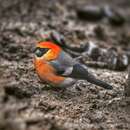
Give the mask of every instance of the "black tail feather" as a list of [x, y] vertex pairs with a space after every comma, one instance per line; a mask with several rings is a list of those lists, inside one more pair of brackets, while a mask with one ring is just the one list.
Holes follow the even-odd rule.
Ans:
[[98, 79], [97, 80], [94, 76], [90, 75], [88, 76], [86, 77], [88, 78], [86, 78], [88, 82], [92, 83], [93, 84], [97, 85], [103, 88], [111, 90], [112, 88], [113, 90], [113, 87], [104, 81], [102, 81]]
[[112, 88], [113, 90], [113, 87], [104, 81], [98, 80], [100, 79], [95, 78], [95, 76], [94, 76], [88, 72], [86, 68], [85, 69], [82, 65], [78, 64], [76, 64], [73, 66], [73, 70], [71, 74], [70, 76], [69, 74], [70, 77], [80, 79], [84, 79], [91, 83], [99, 86], [103, 88], [111, 90]]

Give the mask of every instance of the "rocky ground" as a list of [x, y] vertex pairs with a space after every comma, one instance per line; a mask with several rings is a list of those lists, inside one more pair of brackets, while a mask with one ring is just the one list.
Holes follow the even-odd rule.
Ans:
[[[33, 50], [37, 41], [42, 39], [44, 34], [49, 31], [55, 30], [65, 35], [66, 37], [66, 41], [75, 45], [86, 43], [89, 41], [93, 42], [101, 48], [105, 49], [112, 48], [118, 48], [118, 51], [122, 53], [130, 51], [130, 30], [129, 26], [130, 18], [130, 2], [126, 0], [113, 0], [109, 1], [105, 0], [82, 0], [78, 1], [74, 0], [39, 0], [35, 1], [31, 0], [26, 1], [24, 0], [12, 0], [14, 1], [6, 0], [4, 1], [0, 0], [0, 74], [0, 130], [130, 130], [130, 122], [129, 101], [124, 99], [124, 88], [127, 76], [127, 68], [122, 71], [116, 70], [113, 68], [102, 68], [94, 67], [88, 68], [99, 78], [108, 82], [114, 86], [114, 90], [106, 90], [91, 84], [85, 81], [80, 81], [74, 86], [65, 90], [58, 90], [52, 89], [40, 81], [35, 72], [33, 64]], [[95, 5], [99, 7], [106, 7], [106, 4], [120, 12], [126, 19], [118, 25], [113, 25], [113, 22], [107, 18], [103, 18], [102, 20], [91, 21], [84, 20], [79, 16], [76, 15], [77, 11], [87, 5]], [[100, 31], [95, 32], [95, 28], [100, 28]], [[75, 89], [77, 85], [79, 89]]]

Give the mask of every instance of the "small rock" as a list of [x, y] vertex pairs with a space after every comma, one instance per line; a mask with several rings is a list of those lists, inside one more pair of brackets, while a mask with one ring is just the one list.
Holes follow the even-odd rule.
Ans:
[[107, 36], [106, 36], [104, 28], [100, 26], [96, 26], [94, 29], [94, 32], [97, 38], [103, 40], [105, 40]]
[[65, 45], [65, 43], [64, 36], [57, 32], [58, 31], [53, 31], [50, 35], [51, 40], [55, 42], [57, 44], [64, 47]]
[[105, 7], [104, 8], [104, 13], [106, 17], [107, 17], [109, 22], [113, 25], [119, 26], [124, 24], [125, 23], [125, 19], [123, 15], [117, 11], [113, 9], [108, 6], [107, 6]]
[[77, 14], [78, 18], [85, 20], [92, 21], [96, 21], [101, 20], [104, 16], [104, 14], [102, 8], [101, 8], [97, 6], [94, 6], [90, 5], [88, 6], [87, 6], [77, 9]]

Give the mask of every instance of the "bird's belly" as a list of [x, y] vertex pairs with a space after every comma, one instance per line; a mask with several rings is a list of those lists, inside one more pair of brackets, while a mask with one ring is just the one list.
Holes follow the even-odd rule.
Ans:
[[55, 72], [54, 68], [49, 65], [50, 64], [45, 63], [39, 64], [41, 63], [35, 63], [35, 65], [36, 71], [38, 75], [42, 81], [46, 81], [48, 83], [57, 85], [63, 82], [64, 81], [64, 77], [59, 76], [55, 74]]

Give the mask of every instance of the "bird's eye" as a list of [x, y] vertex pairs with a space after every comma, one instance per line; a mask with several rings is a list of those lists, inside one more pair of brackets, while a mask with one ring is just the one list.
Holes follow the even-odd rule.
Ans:
[[47, 48], [43, 48], [37, 47], [34, 52], [37, 57], [40, 57], [44, 55], [49, 49]]

